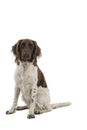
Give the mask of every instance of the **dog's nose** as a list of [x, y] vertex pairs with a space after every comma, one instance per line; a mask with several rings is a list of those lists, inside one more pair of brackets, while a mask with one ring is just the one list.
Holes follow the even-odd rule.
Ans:
[[29, 54], [25, 53], [23, 56], [23, 58], [27, 58], [25, 59], [29, 58]]

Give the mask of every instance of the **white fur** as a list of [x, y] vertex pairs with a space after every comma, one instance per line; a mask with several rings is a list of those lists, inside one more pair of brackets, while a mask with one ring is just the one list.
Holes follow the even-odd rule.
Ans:
[[41, 86], [38, 87], [37, 85], [38, 79], [38, 75], [37, 66], [34, 66], [33, 63], [25, 62], [24, 63], [20, 63], [20, 65], [18, 65], [16, 69], [14, 78], [15, 80], [15, 92], [13, 104], [10, 110], [6, 112], [8, 113], [6, 114], [10, 114], [15, 112], [17, 105], [18, 98], [21, 91], [22, 97], [23, 99], [29, 109], [29, 113], [28, 118], [33, 118], [34, 116], [35, 111], [37, 113], [41, 113], [51, 111], [51, 110], [56, 108], [70, 105], [70, 103], [69, 102], [63, 103], [50, 104], [50, 97], [48, 88], [45, 88]]

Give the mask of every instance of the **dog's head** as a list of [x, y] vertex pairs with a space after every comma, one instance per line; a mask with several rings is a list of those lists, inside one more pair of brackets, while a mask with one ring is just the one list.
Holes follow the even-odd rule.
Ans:
[[15, 57], [15, 61], [19, 66], [20, 61], [23, 62], [27, 62], [25, 61], [29, 62], [33, 62], [35, 65], [37, 61], [37, 57], [41, 55], [41, 50], [39, 46], [37, 45], [36, 41], [35, 41], [28, 39], [21, 39], [23, 40], [19, 40], [14, 46], [12, 46], [13, 55], [14, 54], [16, 58]]

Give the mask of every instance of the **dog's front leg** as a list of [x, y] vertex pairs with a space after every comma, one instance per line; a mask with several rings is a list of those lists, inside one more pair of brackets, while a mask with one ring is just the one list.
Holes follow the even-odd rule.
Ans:
[[15, 91], [13, 104], [10, 110], [5, 112], [7, 113], [5, 114], [11, 114], [15, 112], [17, 104], [18, 99], [20, 92], [20, 88], [15, 88]]
[[32, 118], [35, 118], [34, 112], [35, 108], [36, 97], [37, 91], [37, 87], [35, 86], [33, 86], [31, 92], [31, 99], [30, 104], [29, 115], [26, 117], [30, 119]]

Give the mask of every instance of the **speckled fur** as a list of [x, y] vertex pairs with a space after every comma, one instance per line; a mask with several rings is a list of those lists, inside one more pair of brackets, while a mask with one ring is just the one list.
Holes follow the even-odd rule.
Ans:
[[[14, 99], [13, 104], [10, 110], [5, 113], [7, 114], [11, 114], [15, 112], [17, 108], [17, 103], [20, 92], [21, 92], [23, 101], [25, 102], [26, 106], [27, 107], [19, 107], [20, 110], [27, 108], [29, 109], [29, 113], [27, 117], [30, 118], [35, 118], [35, 114], [47, 112], [51, 111], [51, 110], [56, 108], [70, 105], [70, 103], [68, 102], [64, 103], [60, 103], [50, 104], [50, 97], [48, 88], [46, 83], [45, 78], [42, 72], [39, 68], [37, 64], [37, 57], [41, 54], [41, 50], [35, 41], [28, 39], [22, 39], [24, 40], [19, 40], [12, 48], [13, 54], [14, 54], [16, 58], [15, 61], [17, 64], [17, 66], [14, 77], [15, 83], [15, 88]], [[27, 60], [21, 57], [22, 51], [23, 49], [23, 52], [27, 51], [27, 54], [29, 49], [30, 51], [30, 49], [34, 50], [29, 52], [29, 53], [33, 53], [28, 56], [31, 56]], [[25, 48], [21, 49], [21, 45], [24, 44]], [[30, 48], [28, 48], [29, 46], [31, 44]], [[32, 45], [33, 48], [31, 48]]]

